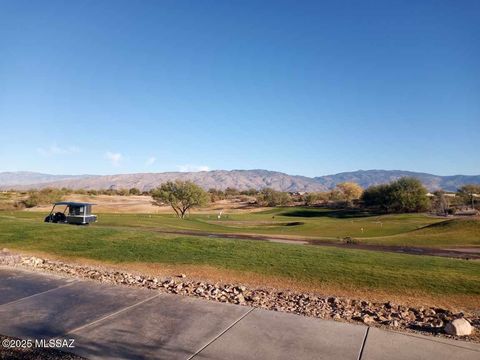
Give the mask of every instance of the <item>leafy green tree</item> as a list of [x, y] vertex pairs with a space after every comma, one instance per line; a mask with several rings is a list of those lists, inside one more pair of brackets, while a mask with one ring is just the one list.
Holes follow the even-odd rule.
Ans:
[[404, 177], [385, 185], [379, 185], [370, 187], [365, 190], [362, 196], [362, 200], [367, 207], [375, 207], [383, 211], [391, 213], [414, 212], [419, 212], [427, 210], [429, 207], [429, 200], [426, 195], [427, 191], [419, 180], [414, 178]]
[[389, 185], [383, 184], [381, 185], [376, 185], [368, 187], [363, 193], [361, 199], [366, 207], [375, 207], [383, 211], [387, 211], [388, 207], [387, 196], [389, 189]]
[[187, 212], [192, 208], [206, 205], [209, 201], [209, 194], [193, 182], [189, 181], [182, 181], [178, 180], [174, 182], [169, 181], [158, 188], [152, 191], [152, 196], [155, 205], [159, 205], [167, 204], [171, 206], [175, 212], [177, 216], [183, 219], [185, 218]]
[[417, 178], [404, 177], [395, 181], [390, 184], [390, 190], [388, 193], [388, 205], [390, 212], [419, 212], [427, 210], [429, 206], [429, 202], [426, 189]]

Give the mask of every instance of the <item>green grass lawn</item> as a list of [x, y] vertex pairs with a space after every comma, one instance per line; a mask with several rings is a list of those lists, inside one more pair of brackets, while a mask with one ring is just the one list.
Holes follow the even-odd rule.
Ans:
[[[480, 220], [450, 220], [419, 214], [374, 215], [367, 213], [322, 209], [294, 208], [276, 208], [267, 211], [252, 213], [231, 214], [218, 219], [216, 214], [194, 214], [185, 220], [181, 220], [170, 214], [100, 214], [96, 227], [103, 227], [170, 230], [187, 230], [214, 233], [233, 233], [291, 236], [337, 241], [347, 236], [358, 239], [361, 243], [373, 244], [443, 247], [454, 246], [480, 246]], [[32, 221], [41, 222], [45, 214], [26, 212], [15, 212], [15, 217]]]
[[386, 237], [377, 237], [368, 239], [366, 242], [371, 244], [394, 245], [421, 246], [426, 246], [441, 247], [445, 248], [459, 246], [469, 246], [476, 247], [480, 246], [480, 220], [454, 219], [433, 224], [414, 231], [408, 232]]
[[101, 225], [158, 227], [172, 229], [184, 229], [228, 233], [275, 234], [299, 236], [335, 238], [348, 236], [355, 237], [369, 237], [393, 235], [416, 229], [439, 221], [440, 220], [419, 214], [386, 215], [382, 216], [358, 216], [344, 217], [342, 213], [323, 209], [279, 208], [263, 212], [232, 214], [225, 216], [218, 220], [216, 214], [195, 214], [185, 221], [180, 221], [172, 215], [110, 214], [102, 214]]
[[[206, 238], [202, 237], [163, 235], [148, 228], [157, 217], [127, 215], [102, 215], [100, 221], [114, 225], [115, 221], [135, 219], [143, 224], [138, 227], [104, 227], [95, 225], [86, 227], [43, 223], [40, 215], [21, 212], [0, 212], [0, 246], [19, 250], [36, 251], [69, 257], [80, 257], [116, 263], [127, 262], [204, 265], [241, 272], [245, 271], [262, 275], [280, 277], [318, 286], [326, 285], [367, 290], [387, 291], [393, 294], [422, 293], [433, 295], [480, 296], [480, 262], [366, 251], [280, 244], [257, 241]], [[181, 222], [187, 224], [206, 224], [202, 216], [199, 220]], [[163, 216], [158, 217], [167, 219], [166, 223], [178, 220]], [[413, 222], [426, 222], [420, 215]], [[392, 222], [399, 222], [401, 217], [391, 218]]]

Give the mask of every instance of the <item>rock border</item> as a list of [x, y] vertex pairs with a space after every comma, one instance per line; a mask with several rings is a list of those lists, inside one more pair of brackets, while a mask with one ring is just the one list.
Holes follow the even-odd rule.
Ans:
[[[73, 277], [93, 280], [104, 283], [158, 290], [165, 293], [196, 297], [225, 303], [229, 303], [291, 313], [324, 319], [330, 319], [355, 323], [361, 323], [371, 326], [387, 328], [393, 330], [404, 330], [424, 334], [480, 342], [480, 316], [460, 312], [454, 313], [446, 309], [430, 307], [411, 307], [391, 302], [375, 302], [331, 296], [324, 297], [313, 294], [288, 291], [278, 291], [263, 289], [252, 289], [242, 285], [212, 283], [190, 280], [183, 274], [175, 278], [160, 278], [134, 274], [126, 272], [106, 270], [98, 267], [79, 265], [32, 256], [26, 256], [3, 249], [0, 253], [0, 265], [29, 268], [33, 270], [56, 273]], [[472, 327], [473, 333], [462, 337], [450, 335], [449, 327], [455, 319], [465, 319]]]

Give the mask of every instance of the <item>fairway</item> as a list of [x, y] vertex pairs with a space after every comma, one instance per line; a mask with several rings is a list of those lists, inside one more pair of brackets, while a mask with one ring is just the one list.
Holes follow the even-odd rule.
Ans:
[[[83, 227], [43, 223], [41, 215], [22, 212], [1, 212], [0, 217], [0, 246], [30, 252], [39, 252], [63, 257], [89, 259], [115, 264], [163, 264], [167, 265], [212, 268], [221, 273], [222, 269], [229, 273], [238, 274], [239, 278], [252, 276], [268, 283], [270, 278], [276, 284], [296, 284], [301, 287], [321, 291], [337, 291], [354, 296], [368, 292], [373, 296], [384, 294], [394, 297], [406, 297], [443, 300], [448, 299], [449, 303], [476, 306], [480, 300], [480, 262], [357, 250], [349, 250], [280, 244], [257, 241], [207, 238], [203, 237], [167, 235], [151, 230], [156, 220], [165, 228], [179, 224], [187, 228], [218, 229], [222, 231], [229, 227], [219, 224], [211, 224], [208, 216], [200, 216], [188, 221], [182, 221], [169, 216], [115, 215], [101, 214], [99, 223], [89, 227]], [[429, 218], [421, 215], [391, 216], [384, 231], [393, 233], [402, 229], [402, 218], [412, 219], [404, 228], [411, 229], [428, 222]], [[326, 217], [327, 224], [344, 222], [349, 227], [350, 219]], [[275, 212], [275, 222], [285, 220]], [[314, 223], [309, 228], [318, 231], [320, 226]], [[260, 217], [272, 217], [271, 213], [262, 213]], [[318, 217], [310, 221], [319, 222], [326, 218]], [[257, 215], [246, 215], [247, 221]], [[239, 221], [237, 217], [225, 221]], [[304, 217], [300, 221], [309, 222], [308, 218]]]
[[[270, 235], [294, 239], [337, 241], [350, 237], [363, 244], [431, 247], [480, 246], [480, 220], [453, 219], [434, 217], [423, 214], [403, 214], [381, 215], [358, 211], [303, 208], [299, 207], [277, 208], [259, 212], [223, 214], [219, 219], [217, 213], [205, 214], [193, 214], [183, 221], [170, 214], [117, 214], [103, 213], [95, 227], [131, 227], [153, 230], [180, 231], [192, 231], [223, 234], [247, 234]], [[11, 212], [18, 218], [41, 222], [45, 214], [28, 212]]]

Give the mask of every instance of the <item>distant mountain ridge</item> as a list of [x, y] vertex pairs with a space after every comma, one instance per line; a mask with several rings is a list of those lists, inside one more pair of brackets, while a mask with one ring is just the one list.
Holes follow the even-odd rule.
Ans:
[[88, 177], [90, 175], [55, 175], [47, 174], [25, 171], [19, 171], [17, 172], [0, 172], [0, 186], [4, 186], [13, 185], [17, 186], [20, 185], [26, 185], [47, 183], [55, 181], [59, 181], [80, 178]]
[[397, 170], [361, 170], [311, 178], [306, 176], [290, 175], [280, 172], [257, 169], [255, 170], [217, 170], [197, 172], [136, 173], [132, 174], [102, 175], [54, 175], [29, 172], [0, 172], [0, 189], [22, 189], [51, 187], [79, 189], [138, 188], [142, 190], [148, 190], [158, 186], [166, 181], [179, 179], [192, 181], [206, 189], [213, 188], [222, 189], [233, 187], [242, 190], [253, 188], [258, 189], [269, 187], [283, 191], [326, 191], [334, 188], [336, 184], [347, 181], [356, 182], [364, 188], [374, 185], [387, 183], [404, 176], [416, 177], [431, 191], [441, 189], [448, 191], [453, 191], [465, 184], [480, 184], [480, 175], [465, 175], [441, 176], [425, 173]]
[[480, 184], [480, 175], [462, 175], [442, 176], [426, 173], [398, 170], [358, 170], [358, 171], [338, 173], [339, 174], [317, 177], [313, 178], [323, 185], [328, 188], [333, 188], [335, 184], [347, 181], [355, 182], [364, 188], [375, 185], [388, 183], [402, 177], [413, 177], [419, 179], [428, 190], [432, 191], [440, 189], [447, 191], [455, 191], [464, 184]]

